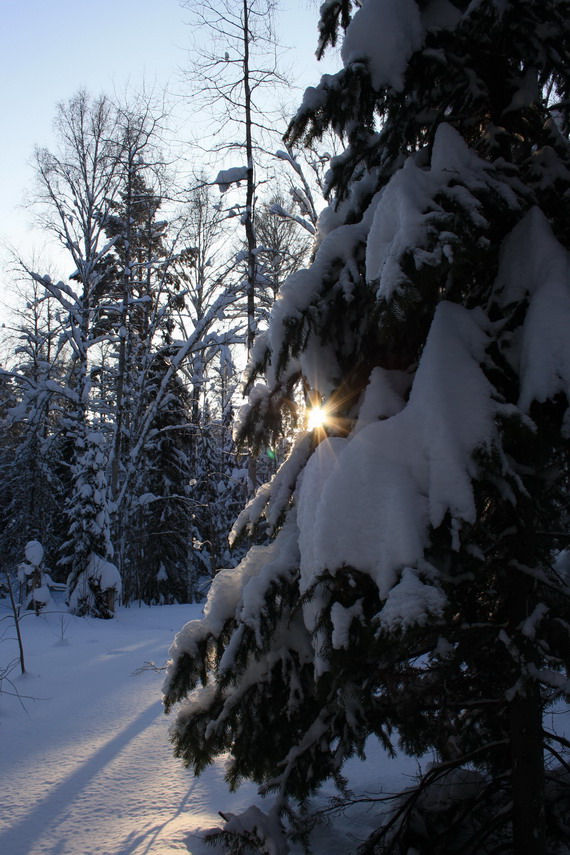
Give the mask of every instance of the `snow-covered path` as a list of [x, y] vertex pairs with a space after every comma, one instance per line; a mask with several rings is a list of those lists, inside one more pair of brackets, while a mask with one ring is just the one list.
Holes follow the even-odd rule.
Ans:
[[[215, 825], [217, 809], [225, 805], [209, 803], [222, 788], [223, 769], [216, 767], [196, 781], [173, 757], [167, 737], [168, 721], [161, 710], [160, 689], [163, 675], [149, 670], [133, 675], [148, 660], [162, 665], [175, 631], [188, 619], [198, 613], [195, 607], [183, 607], [121, 610], [115, 621], [94, 621], [53, 614], [38, 618], [27, 614], [22, 623], [30, 676], [14, 679], [19, 692], [38, 700], [24, 700], [25, 710], [12, 698], [3, 696], [0, 701], [0, 852], [10, 855], [115, 855], [188, 852], [185, 842], [190, 827]], [[4, 639], [0, 651], [3, 662], [7, 661], [10, 642]], [[252, 787], [238, 794], [245, 806], [252, 797]], [[64, 639], [58, 638], [64, 621]]]
[[[148, 669], [136, 674], [146, 662], [164, 663], [174, 634], [187, 620], [200, 615], [199, 607], [189, 606], [120, 609], [114, 621], [80, 619], [56, 611], [39, 617], [27, 613], [22, 622], [28, 676], [10, 675], [25, 704], [8, 694], [12, 688], [5, 679], [0, 696], [0, 854], [5, 855], [157, 855], [214, 853], [210, 847], [205, 848], [199, 832], [219, 823], [218, 810], [238, 812], [255, 801], [264, 807], [253, 785], [244, 784], [236, 794], [229, 794], [223, 779], [223, 761], [196, 779], [173, 757], [167, 734], [169, 720], [163, 713], [159, 695], [164, 674]], [[315, 852], [342, 855], [354, 850], [355, 837], [361, 841], [375, 825], [374, 811], [356, 817], [347, 815], [317, 829]], [[380, 768], [384, 787], [398, 789], [402, 784], [402, 773], [413, 774], [414, 762], [404, 757], [385, 765], [385, 755], [376, 747], [367, 764], [354, 763], [359, 789], [377, 789]], [[0, 667], [16, 655], [15, 640], [4, 601], [0, 601]]]

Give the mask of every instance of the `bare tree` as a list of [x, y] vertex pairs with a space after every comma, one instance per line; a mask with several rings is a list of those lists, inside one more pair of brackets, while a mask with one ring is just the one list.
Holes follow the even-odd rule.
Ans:
[[[183, 211], [185, 242], [192, 247], [192, 263], [184, 265], [180, 272], [185, 291], [185, 302], [184, 311], [179, 313], [179, 323], [186, 338], [197, 323], [201, 322], [219, 294], [226, 290], [231, 281], [236, 282], [236, 263], [232, 253], [222, 248], [225, 225], [225, 215], [215, 203], [204, 174], [196, 175], [195, 188], [191, 191]], [[210, 354], [206, 351], [197, 354], [192, 364], [189, 379], [192, 389], [191, 395], [192, 405], [191, 421], [196, 430], [200, 420], [199, 416], [208, 358], [215, 351], [210, 348]]]
[[257, 295], [259, 320], [266, 322], [278, 292], [287, 277], [308, 262], [310, 250], [313, 242], [310, 230], [299, 223], [294, 215], [280, 214], [288, 203], [283, 194], [275, 194], [266, 202], [259, 206], [255, 219], [255, 227], [258, 240], [257, 260], [259, 270]]
[[[278, 70], [278, 50], [273, 31], [273, 0], [241, 0], [237, 5], [228, 0], [208, 0], [199, 3], [193, 0], [185, 5], [191, 9], [200, 34], [206, 34], [208, 47], [198, 43], [196, 60], [191, 67], [191, 79], [203, 106], [209, 107], [217, 119], [218, 140], [214, 144], [214, 150], [218, 155], [239, 152], [245, 162], [220, 171], [214, 181], [222, 192], [243, 182], [245, 186], [245, 200], [232, 208], [231, 213], [238, 215], [245, 234], [245, 271], [243, 286], [246, 302], [247, 331], [246, 336], [248, 356], [252, 349], [256, 332], [256, 291], [258, 275], [255, 209], [259, 179], [256, 173], [268, 137], [276, 132], [271, 126], [264, 97], [284, 82]], [[254, 457], [250, 463], [250, 490], [254, 492], [257, 482]]]

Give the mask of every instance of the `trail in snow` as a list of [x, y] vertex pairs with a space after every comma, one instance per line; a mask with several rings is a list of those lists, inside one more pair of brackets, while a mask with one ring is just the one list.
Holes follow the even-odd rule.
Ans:
[[[162, 666], [175, 633], [187, 620], [200, 615], [198, 606], [167, 606], [119, 610], [116, 620], [98, 621], [54, 612], [38, 617], [27, 613], [22, 622], [28, 676], [9, 675], [23, 698], [24, 709], [18, 699], [5, 693], [12, 687], [4, 680], [0, 697], [0, 852], [10, 855], [164, 855], [176, 853], [204, 854], [200, 830], [219, 824], [218, 810], [238, 812], [255, 801], [264, 807], [253, 785], [243, 785], [236, 794], [229, 794], [223, 779], [223, 760], [196, 779], [173, 757], [167, 733], [170, 720], [163, 715], [159, 694], [164, 674], [149, 670], [134, 674], [148, 661]], [[376, 824], [376, 811], [370, 811], [355, 818], [348, 815], [317, 831], [315, 851], [344, 854], [354, 848], [353, 836], [363, 840]], [[17, 654], [4, 601], [0, 601], [0, 666]], [[402, 772], [413, 775], [414, 761], [400, 758], [382, 771], [384, 788], [401, 788]], [[379, 755], [363, 766], [359, 763], [361, 789], [378, 790]]]
[[[73, 618], [67, 615], [25, 616], [22, 624], [29, 675], [13, 680], [20, 693], [38, 700], [24, 700], [25, 711], [14, 698], [3, 696], [0, 701], [0, 851], [9, 855], [115, 855], [186, 852], [185, 839], [191, 827], [215, 825], [217, 807], [212, 802], [223, 787], [223, 769], [219, 765], [197, 780], [173, 757], [167, 735], [169, 721], [163, 714], [160, 699], [161, 674], [149, 671], [133, 675], [147, 660], [163, 664], [174, 634], [183, 622], [198, 613], [197, 607], [183, 607], [121, 610], [115, 621], [100, 621]], [[2, 661], [7, 661], [10, 642], [5, 639], [0, 650]], [[62, 619], [66, 625], [63, 640], [58, 638]]]

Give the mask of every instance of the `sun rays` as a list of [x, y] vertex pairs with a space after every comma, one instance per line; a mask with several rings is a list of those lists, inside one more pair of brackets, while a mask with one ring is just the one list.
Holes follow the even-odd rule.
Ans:
[[310, 431], [317, 429], [321, 429], [325, 426], [327, 419], [327, 413], [324, 407], [319, 405], [311, 407], [307, 410], [307, 429]]

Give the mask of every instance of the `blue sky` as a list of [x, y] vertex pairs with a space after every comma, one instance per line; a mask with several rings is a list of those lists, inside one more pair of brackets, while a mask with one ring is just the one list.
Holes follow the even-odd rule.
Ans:
[[[173, 93], [181, 94], [184, 87], [181, 72], [185, 65], [190, 36], [188, 24], [189, 12], [181, 7], [178, 0], [2, 0], [0, 35], [0, 117], [0, 241], [8, 241], [25, 250], [29, 245], [29, 214], [19, 208], [25, 188], [31, 186], [33, 173], [29, 165], [35, 144], [51, 146], [51, 128], [57, 102], [68, 100], [81, 87], [94, 94], [123, 92], [129, 84], [135, 89], [144, 78], [148, 85], [165, 86]], [[311, 0], [289, 0], [282, 4], [278, 37], [284, 45], [294, 47], [287, 60], [302, 86], [315, 84], [324, 70], [314, 60], [318, 3]]]
[[0, 212], [0, 233], [4, 239], [17, 223], [19, 232], [27, 218], [12, 208], [21, 201], [22, 191], [32, 178], [28, 165], [35, 144], [50, 144], [51, 127], [57, 101], [69, 99], [81, 86], [96, 94], [123, 88], [129, 79], [134, 83], [144, 76], [167, 83], [184, 61], [184, 52], [177, 47], [176, 41], [183, 45], [186, 34], [182, 21], [183, 11], [176, 0], [34, 0], [3, 0], [0, 34], [0, 114], [3, 126], [0, 132]]

